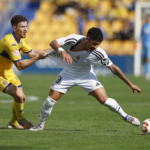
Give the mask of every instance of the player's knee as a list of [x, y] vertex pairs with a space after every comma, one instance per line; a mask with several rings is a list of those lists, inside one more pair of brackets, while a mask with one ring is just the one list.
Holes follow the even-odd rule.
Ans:
[[104, 104], [107, 100], [107, 98], [102, 98], [100, 102], [102, 104]]
[[21, 92], [17, 92], [15, 96], [15, 99], [20, 102], [23, 102], [24, 96], [25, 95]]
[[106, 96], [102, 96], [99, 98], [97, 98], [100, 103], [103, 104], [107, 101], [108, 97]]

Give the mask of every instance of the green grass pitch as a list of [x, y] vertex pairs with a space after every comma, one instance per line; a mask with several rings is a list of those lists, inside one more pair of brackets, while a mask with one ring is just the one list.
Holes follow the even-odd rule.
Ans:
[[[69, 90], [67, 94], [56, 103], [51, 114], [46, 122], [45, 127], [43, 131], [36, 132], [32, 132], [28, 130], [7, 129], [6, 126], [10, 120], [11, 116], [11, 105], [13, 104], [8, 101], [13, 99], [5, 94], [0, 93], [0, 150], [138, 150], [149, 149], [150, 145], [150, 135], [143, 135], [141, 131], [141, 126], [136, 127], [122, 120], [120, 116], [112, 112], [107, 108], [101, 105], [97, 100], [92, 97], [87, 95], [80, 87], [74, 87]], [[131, 89], [116, 76], [111, 76], [103, 77], [99, 76], [98, 78], [105, 88], [108, 96], [115, 99], [121, 106], [125, 112], [138, 118], [142, 121], [150, 117], [150, 82], [145, 81], [144, 77], [136, 78], [132, 76], [128, 76], [132, 83], [136, 84], [141, 88], [142, 92], [141, 95], [137, 93], [133, 94]], [[40, 111], [42, 105], [48, 95], [50, 86], [57, 77], [56, 75], [21, 75], [19, 77], [22, 83], [25, 94], [29, 96], [36, 96], [40, 99], [37, 101], [26, 101], [24, 109], [24, 113], [25, 117], [35, 125], [38, 123]], [[7, 100], [4, 104], [3, 100]]]

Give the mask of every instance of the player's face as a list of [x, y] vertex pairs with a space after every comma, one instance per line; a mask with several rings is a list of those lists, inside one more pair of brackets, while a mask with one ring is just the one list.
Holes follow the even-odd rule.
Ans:
[[21, 21], [23, 22], [19, 22], [17, 26], [13, 26], [13, 29], [16, 35], [19, 39], [24, 38], [26, 38], [27, 30], [27, 22], [25, 21]]
[[87, 42], [86, 46], [87, 50], [89, 50], [91, 52], [96, 49], [97, 49], [101, 42], [96, 40], [91, 40], [88, 36], [87, 38]]

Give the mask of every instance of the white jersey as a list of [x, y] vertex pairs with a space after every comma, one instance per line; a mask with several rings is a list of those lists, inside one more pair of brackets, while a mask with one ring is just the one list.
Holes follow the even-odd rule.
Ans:
[[71, 49], [77, 45], [80, 41], [86, 38], [85, 36], [81, 35], [72, 34], [70, 35], [56, 40], [61, 47], [72, 57], [73, 61], [73, 63], [71, 64], [63, 63], [63, 60], [61, 54], [57, 53], [59, 52], [53, 51], [53, 52], [49, 54], [49, 58], [50, 58], [57, 62], [59, 66], [61, 66], [63, 69], [63, 73], [67, 75], [69, 75], [75, 78], [80, 78], [84, 76], [90, 72], [93, 72], [92, 65], [103, 66], [101, 67], [113, 65], [110, 59], [108, 57], [105, 51], [99, 47], [91, 52], [87, 50], [75, 52], [71, 51]]

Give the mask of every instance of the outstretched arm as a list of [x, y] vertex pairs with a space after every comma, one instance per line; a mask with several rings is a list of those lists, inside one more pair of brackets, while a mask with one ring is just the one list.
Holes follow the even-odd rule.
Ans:
[[70, 55], [63, 49], [62, 49], [56, 40], [55, 40], [51, 42], [50, 45], [54, 50], [59, 52], [59, 54], [60, 52], [63, 58], [63, 63], [64, 63], [66, 59], [67, 63], [68, 64], [72, 64], [72, 60], [73, 61]]
[[27, 55], [31, 58], [30, 59], [26, 59], [14, 62], [15, 65], [19, 71], [24, 69], [30, 66], [35, 62], [40, 59], [45, 59], [47, 56], [45, 52], [42, 52], [38, 54], [35, 54], [34, 51], [31, 52]]
[[52, 48], [47, 48], [49, 49], [39, 50], [33, 50], [29, 53], [24, 53], [27, 55], [31, 58], [35, 57], [39, 57], [40, 55], [44, 53], [47, 54], [48, 52], [52, 51]]
[[112, 65], [108, 67], [112, 72], [113, 73], [116, 75], [122, 80], [132, 89], [132, 90], [134, 94], [134, 90], [135, 90], [139, 93], [141, 93], [141, 91], [139, 87], [131, 83], [126, 76], [121, 70], [120, 68], [113, 64]]

